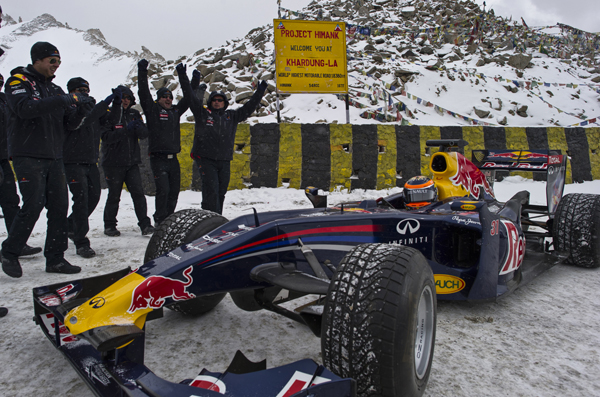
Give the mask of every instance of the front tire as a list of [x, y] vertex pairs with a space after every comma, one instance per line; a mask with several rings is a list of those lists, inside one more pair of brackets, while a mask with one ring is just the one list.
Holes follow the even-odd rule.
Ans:
[[[175, 212], [166, 218], [156, 229], [149, 242], [144, 258], [145, 263], [177, 248], [183, 245], [191, 242], [199, 238], [218, 227], [228, 222], [228, 220], [220, 215], [209, 211], [193, 209], [188, 209]], [[203, 314], [211, 310], [219, 304], [221, 300], [225, 297], [226, 293], [202, 296], [183, 301], [178, 301], [167, 306], [171, 310], [187, 315], [196, 316]]]
[[421, 396], [427, 384], [432, 364], [436, 327], [436, 305], [435, 284], [432, 271], [424, 256], [414, 248], [384, 244], [365, 244], [356, 247], [347, 254], [338, 267], [329, 289], [323, 316], [321, 345], [324, 365], [341, 377], [350, 377], [357, 380], [358, 396]]
[[566, 194], [559, 203], [555, 215], [552, 230], [555, 249], [567, 253], [568, 257], [566, 263], [580, 267], [589, 268], [600, 268], [600, 195], [590, 194]]

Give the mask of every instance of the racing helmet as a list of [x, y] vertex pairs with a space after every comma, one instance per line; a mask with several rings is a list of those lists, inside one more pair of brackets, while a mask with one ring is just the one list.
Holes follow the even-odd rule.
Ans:
[[425, 176], [416, 176], [409, 179], [404, 186], [403, 193], [405, 206], [409, 209], [417, 209], [437, 201], [437, 189], [433, 181], [429, 178]]

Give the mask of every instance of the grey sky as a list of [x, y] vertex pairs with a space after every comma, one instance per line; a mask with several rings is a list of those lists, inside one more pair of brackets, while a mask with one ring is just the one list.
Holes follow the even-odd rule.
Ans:
[[[16, 19], [30, 20], [44, 13], [49, 13], [59, 21], [80, 29], [99, 28], [110, 44], [122, 50], [139, 51], [142, 45], [172, 60], [181, 55], [188, 55], [200, 49], [223, 44], [226, 40], [244, 36], [252, 28], [269, 24], [277, 15], [277, 0], [223, 0], [213, 1], [201, 0], [169, 2], [162, 0], [62, 0], [51, 2], [44, 0], [0, 0], [4, 13]], [[600, 32], [597, 0], [486, 0], [487, 8], [493, 7], [496, 14], [520, 20], [521, 15], [529, 26], [549, 25], [561, 22], [587, 31]], [[282, 0], [282, 7], [298, 11], [312, 0]], [[484, 0], [474, 0], [481, 5]]]

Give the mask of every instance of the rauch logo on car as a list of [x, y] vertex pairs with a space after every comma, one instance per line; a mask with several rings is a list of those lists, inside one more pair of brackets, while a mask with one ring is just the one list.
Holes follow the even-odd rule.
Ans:
[[450, 294], [458, 292], [465, 288], [466, 283], [461, 278], [445, 274], [435, 274], [434, 276], [437, 294]]

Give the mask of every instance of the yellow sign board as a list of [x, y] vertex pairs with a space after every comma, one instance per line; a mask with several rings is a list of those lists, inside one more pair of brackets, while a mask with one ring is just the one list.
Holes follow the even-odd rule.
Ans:
[[274, 19], [274, 36], [276, 60], [276, 78], [277, 88], [280, 93], [348, 93], [346, 46], [346, 34], [345, 23], [339, 22]]

